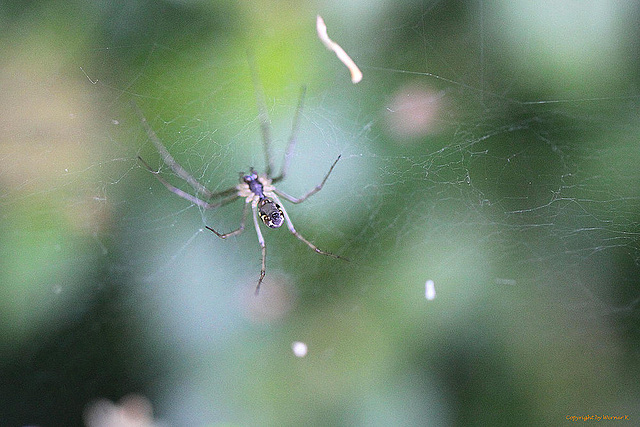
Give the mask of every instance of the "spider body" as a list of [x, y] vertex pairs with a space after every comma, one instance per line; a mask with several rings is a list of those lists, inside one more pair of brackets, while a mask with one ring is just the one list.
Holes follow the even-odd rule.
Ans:
[[[250, 174], [241, 176], [241, 183], [237, 187], [239, 197], [245, 197], [245, 202], [253, 204], [257, 207], [259, 216], [263, 223], [271, 228], [279, 228], [284, 222], [284, 215], [279, 204], [273, 200], [275, 187], [272, 184], [272, 180], [265, 175], [258, 175], [252, 168]], [[268, 197], [265, 193], [270, 195], [272, 197]]]
[[206, 188], [179, 164], [170, 154], [155, 133], [140, 110], [133, 104], [140, 117], [145, 131], [165, 163], [175, 174], [189, 184], [195, 191], [195, 196], [173, 185], [159, 175], [159, 171], [153, 170], [141, 157], [137, 157], [147, 169], [171, 192], [204, 209], [214, 209], [232, 202], [240, 198], [245, 199], [241, 223], [237, 229], [227, 233], [220, 233], [210, 226], [204, 227], [223, 239], [243, 233], [249, 207], [251, 208], [254, 226], [262, 252], [261, 270], [256, 289], [257, 294], [266, 272], [266, 246], [258, 219], [269, 228], [280, 228], [285, 222], [289, 231], [297, 238], [317, 253], [335, 258], [346, 260], [342, 257], [320, 249], [300, 234], [295, 228], [286, 210], [280, 201], [281, 197], [294, 204], [301, 203], [312, 195], [321, 190], [339, 160], [340, 156], [334, 161], [321, 183], [300, 198], [293, 197], [275, 187], [274, 183], [284, 180], [293, 150], [295, 146], [300, 113], [303, 107], [305, 91], [303, 87], [293, 122], [293, 127], [287, 146], [279, 175], [272, 177], [270, 173], [274, 170], [271, 153], [270, 125], [264, 100], [261, 95], [259, 81], [254, 73], [254, 84], [256, 88], [260, 124], [265, 153], [266, 173], [259, 174], [251, 168], [249, 174], [240, 173], [240, 183], [234, 187], [215, 193]]

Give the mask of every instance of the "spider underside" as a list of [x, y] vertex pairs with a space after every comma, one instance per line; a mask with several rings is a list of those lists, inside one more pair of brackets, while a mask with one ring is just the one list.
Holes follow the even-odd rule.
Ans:
[[321, 182], [300, 198], [293, 197], [278, 189], [273, 185], [285, 179], [292, 153], [295, 147], [300, 115], [304, 104], [305, 88], [302, 88], [291, 131], [280, 172], [276, 177], [270, 177], [274, 169], [271, 154], [270, 122], [257, 73], [253, 72], [252, 76], [255, 86], [261, 132], [264, 148], [266, 169], [264, 174], [259, 174], [251, 168], [249, 174], [240, 173], [240, 184], [219, 192], [211, 192], [180, 165], [170, 154], [155, 133], [138, 107], [133, 103], [147, 134], [167, 166], [178, 176], [188, 183], [195, 191], [195, 196], [174, 186], [159, 175], [159, 171], [154, 170], [142, 158], [138, 157], [142, 164], [169, 190], [179, 196], [204, 209], [215, 209], [241, 198], [245, 199], [240, 227], [227, 233], [220, 233], [209, 226], [205, 227], [222, 239], [241, 234], [244, 230], [249, 206], [251, 206], [253, 221], [262, 255], [260, 274], [255, 292], [258, 293], [266, 273], [266, 245], [259, 225], [258, 218], [269, 228], [279, 228], [284, 222], [293, 235], [319, 254], [345, 260], [345, 258], [320, 249], [300, 234], [295, 228], [279, 197], [295, 204], [301, 203], [314, 194], [321, 190], [341, 156], [335, 160]]

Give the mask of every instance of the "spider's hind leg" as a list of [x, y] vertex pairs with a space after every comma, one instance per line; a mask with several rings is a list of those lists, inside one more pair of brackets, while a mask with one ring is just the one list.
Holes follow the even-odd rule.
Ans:
[[248, 208], [248, 204], [245, 204], [240, 225], [237, 229], [227, 233], [220, 233], [211, 227], [206, 225], [205, 228], [211, 231], [219, 237], [223, 239], [237, 235], [241, 234], [244, 230]]
[[255, 294], [257, 295], [266, 273], [266, 245], [263, 236], [259, 227], [258, 215], [257, 208], [257, 203], [253, 201], [252, 206], [252, 210], [254, 226], [257, 234], [259, 244], [261, 248], [261, 270], [259, 279], [255, 290]]
[[337, 259], [341, 259], [345, 261], [349, 261], [349, 259], [323, 250], [319, 248], [304, 237], [296, 230], [286, 210], [278, 198], [274, 195], [274, 199], [279, 203], [286, 222], [289, 230], [294, 236], [303, 242], [313, 250], [318, 253], [324, 255], [332, 257]]

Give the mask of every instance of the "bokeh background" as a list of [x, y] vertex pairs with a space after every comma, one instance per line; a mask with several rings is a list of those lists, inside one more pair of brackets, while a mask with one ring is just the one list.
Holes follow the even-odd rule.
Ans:
[[[640, 268], [639, 19], [638, 2], [472, 1], [243, 2], [225, 1], [32, 1], [0, 3], [0, 424], [8, 426], [124, 426], [136, 419], [144, 425], [555, 425], [616, 417], [639, 423]], [[224, 232], [238, 226], [242, 203], [207, 212], [168, 192], [136, 159], [139, 154], [171, 182], [189, 190], [160, 160], [131, 105], [134, 100], [174, 157], [214, 192], [235, 185], [240, 171], [265, 167], [248, 55], [254, 56], [272, 123], [275, 159], [279, 163], [289, 134], [301, 86], [308, 87], [298, 144], [283, 191], [299, 196], [318, 183], [338, 154], [343, 156], [323, 190], [301, 205], [286, 205], [298, 230], [320, 247], [350, 259], [349, 263], [317, 255], [284, 230], [263, 230], [268, 245], [267, 275], [259, 297], [252, 294], [260, 270], [260, 252], [251, 223], [242, 235], [222, 241], [203, 228], [206, 224]], [[315, 15], [323, 15], [330, 37], [343, 46], [365, 73], [362, 83], [352, 84], [346, 69], [316, 38]], [[433, 280], [437, 298], [425, 298], [425, 281]], [[306, 343], [307, 355], [294, 354], [295, 342]]]

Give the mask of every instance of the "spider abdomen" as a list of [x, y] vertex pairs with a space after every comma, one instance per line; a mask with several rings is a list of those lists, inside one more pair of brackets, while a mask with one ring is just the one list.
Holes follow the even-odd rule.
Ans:
[[268, 197], [264, 197], [259, 200], [257, 205], [260, 218], [264, 224], [271, 228], [279, 228], [283, 224], [284, 220], [284, 216], [281, 207]]

